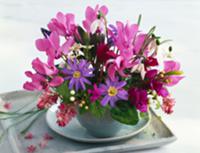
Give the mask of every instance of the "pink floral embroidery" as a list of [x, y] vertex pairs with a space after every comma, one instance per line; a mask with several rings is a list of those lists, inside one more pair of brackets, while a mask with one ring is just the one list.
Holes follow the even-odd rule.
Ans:
[[27, 146], [27, 152], [30, 153], [34, 153], [36, 151], [37, 147], [34, 145], [31, 145]]
[[30, 132], [28, 132], [25, 136], [24, 138], [27, 139], [33, 139], [33, 134]]
[[12, 107], [11, 103], [7, 102], [4, 104], [4, 108], [8, 110], [10, 110]]

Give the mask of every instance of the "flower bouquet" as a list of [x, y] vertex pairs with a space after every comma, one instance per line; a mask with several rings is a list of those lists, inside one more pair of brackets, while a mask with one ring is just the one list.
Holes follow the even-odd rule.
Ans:
[[[55, 18], [51, 19], [46, 28], [40, 28], [44, 38], [37, 39], [35, 45], [40, 52], [44, 52], [47, 56], [47, 62], [44, 62], [37, 58], [32, 61], [32, 67], [35, 72], [27, 71], [25, 73], [32, 81], [24, 83], [24, 89], [31, 91], [41, 91], [42, 93], [38, 100], [37, 106], [33, 112], [39, 113], [48, 109], [55, 103], [58, 107], [56, 112], [57, 124], [62, 127], [66, 126], [76, 114], [81, 124], [89, 130], [93, 129], [92, 135], [96, 135], [94, 130], [104, 130], [104, 122], [108, 128], [109, 133], [105, 134], [104, 137], [114, 135], [118, 130], [113, 130], [118, 126], [115, 122], [133, 126], [137, 124], [139, 120], [148, 114], [150, 107], [153, 107], [157, 109], [161, 108], [165, 113], [170, 114], [173, 112], [173, 108], [175, 101], [169, 92], [168, 87], [174, 86], [183, 78], [179, 63], [171, 58], [172, 50], [171, 46], [165, 51], [166, 55], [163, 60], [159, 58], [159, 47], [168, 40], [163, 40], [155, 34], [155, 27], [153, 27], [146, 33], [140, 30], [141, 14], [139, 17], [137, 23], [134, 24], [117, 21], [116, 24], [108, 24], [106, 17], [109, 9], [105, 6], [98, 5], [94, 8], [90, 7], [86, 7], [85, 17], [81, 26], [75, 23], [75, 18], [74, 14], [65, 14], [58, 12]], [[100, 128], [93, 126], [96, 122], [101, 121]], [[91, 123], [85, 123], [91, 120]]]

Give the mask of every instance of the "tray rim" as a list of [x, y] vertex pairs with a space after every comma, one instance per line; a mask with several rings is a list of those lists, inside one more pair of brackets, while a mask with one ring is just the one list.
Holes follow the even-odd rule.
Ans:
[[[177, 140], [177, 137], [165, 123], [164, 121], [160, 119], [156, 113], [151, 109], [150, 110], [151, 112], [163, 125], [170, 133], [170, 137], [164, 138], [166, 137], [161, 138], [157, 140], [153, 140], [150, 142], [145, 143], [140, 145], [134, 146], [131, 144], [122, 144], [114, 146], [98, 147], [90, 149], [86, 149], [79, 151], [63, 152], [66, 153], [101, 153], [106, 151], [108, 153], [115, 153], [124, 151], [128, 152], [129, 151], [133, 151], [144, 150], [152, 148], [157, 148], [171, 143]], [[15, 127], [13, 127], [8, 130], [8, 136], [7, 136], [13, 152], [16, 153], [21, 153], [20, 149], [19, 151], [19, 146], [16, 145], [19, 144], [21, 148], [21, 142], [18, 141], [18, 139], [16, 139], [16, 131]], [[0, 98], [1, 98], [9, 94], [20, 93], [30, 93], [34, 94], [39, 93], [41, 92], [31, 92], [24, 90], [14, 90], [12, 91], [11, 91], [0, 93]], [[2, 124], [9, 121], [0, 121], [1, 124], [3, 125], [3, 129], [5, 126], [5, 124]], [[102, 152], [102, 148], [104, 148], [104, 149]], [[81, 141], [80, 143], [82, 143]]]

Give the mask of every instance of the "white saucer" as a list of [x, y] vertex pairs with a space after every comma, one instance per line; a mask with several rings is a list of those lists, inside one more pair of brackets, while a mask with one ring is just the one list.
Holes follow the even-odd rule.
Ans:
[[61, 135], [69, 139], [81, 142], [94, 143], [95, 143], [114, 142], [122, 140], [127, 139], [134, 136], [140, 132], [149, 125], [150, 121], [150, 114], [149, 117], [146, 119], [140, 119], [140, 120], [137, 125], [133, 126], [123, 125], [122, 129], [113, 137], [103, 138], [97, 138], [93, 136], [90, 135], [85, 128], [81, 126], [76, 118], [72, 119], [69, 124], [65, 127], [59, 127], [56, 122], [56, 115], [55, 113], [57, 109], [57, 105], [53, 105], [47, 112], [46, 116], [46, 120], [48, 125], [52, 130]]

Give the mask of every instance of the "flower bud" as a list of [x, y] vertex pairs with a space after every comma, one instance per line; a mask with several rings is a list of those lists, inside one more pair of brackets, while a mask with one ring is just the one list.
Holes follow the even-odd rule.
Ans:
[[70, 93], [71, 95], [75, 95], [75, 91], [73, 90], [71, 90]]
[[71, 102], [75, 101], [75, 97], [73, 96], [71, 96], [70, 99]]

